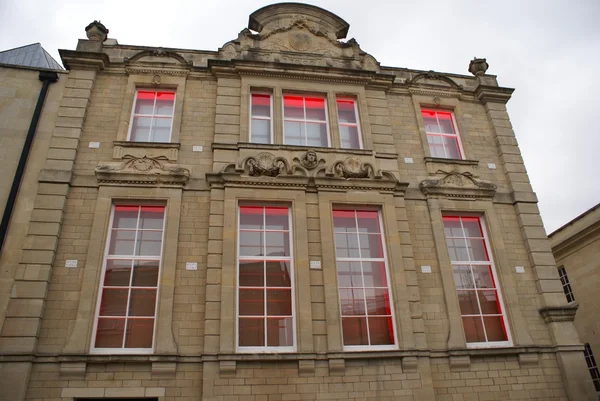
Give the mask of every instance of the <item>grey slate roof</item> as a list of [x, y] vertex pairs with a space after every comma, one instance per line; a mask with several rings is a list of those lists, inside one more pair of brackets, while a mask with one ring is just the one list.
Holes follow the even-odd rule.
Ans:
[[40, 43], [35, 43], [29, 45], [16, 48], [0, 52], [0, 64], [5, 64], [30, 67], [38, 69], [65, 70], [57, 61], [52, 58], [49, 53], [44, 50]]

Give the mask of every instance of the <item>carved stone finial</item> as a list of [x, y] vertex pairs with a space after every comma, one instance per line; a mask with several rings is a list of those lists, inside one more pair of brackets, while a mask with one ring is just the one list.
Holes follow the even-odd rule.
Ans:
[[484, 75], [489, 67], [489, 65], [485, 58], [477, 58], [475, 57], [472, 61], [471, 59], [469, 66], [468, 71], [474, 75], [475, 76]]
[[109, 30], [99, 21], [94, 20], [93, 22], [88, 25], [85, 29], [87, 38], [90, 40], [103, 42], [106, 40]]

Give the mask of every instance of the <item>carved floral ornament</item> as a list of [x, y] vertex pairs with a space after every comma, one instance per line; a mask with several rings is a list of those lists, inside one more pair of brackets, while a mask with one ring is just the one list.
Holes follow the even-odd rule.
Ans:
[[191, 173], [187, 169], [168, 163], [168, 158], [164, 156], [152, 157], [137, 157], [130, 155], [125, 155], [121, 162], [103, 164], [96, 167], [95, 172], [97, 179], [99, 183], [107, 183], [133, 185], [158, 185], [181, 186], [186, 184]]
[[497, 186], [493, 183], [481, 180], [475, 178], [473, 174], [469, 172], [448, 171], [438, 170], [435, 174], [443, 174], [442, 178], [432, 178], [422, 181], [419, 185], [421, 192], [426, 195], [441, 195], [451, 197], [477, 198], [484, 197], [493, 197], [496, 192]]

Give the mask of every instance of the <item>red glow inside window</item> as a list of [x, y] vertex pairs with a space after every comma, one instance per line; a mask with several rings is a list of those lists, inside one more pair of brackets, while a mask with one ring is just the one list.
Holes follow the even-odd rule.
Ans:
[[257, 106], [270, 106], [270, 103], [271, 99], [269, 95], [253, 94], [252, 97], [252, 105]]

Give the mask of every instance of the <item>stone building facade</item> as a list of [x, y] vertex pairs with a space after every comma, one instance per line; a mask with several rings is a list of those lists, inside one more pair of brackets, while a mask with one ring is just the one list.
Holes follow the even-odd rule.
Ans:
[[578, 310], [574, 321], [575, 327], [585, 348], [584, 352], [589, 371], [597, 392], [600, 397], [600, 374], [597, 361], [600, 356], [600, 315], [597, 308], [600, 303], [600, 296], [597, 291], [600, 286], [600, 204], [595, 206], [558, 229], [548, 236], [557, 265], [565, 294], [568, 302], [578, 305]]
[[469, 76], [382, 66], [353, 39], [343, 41], [350, 26], [338, 16], [314, 6], [283, 3], [264, 7], [251, 14], [248, 27], [216, 52], [118, 45], [96, 21], [87, 27], [88, 40], [79, 40], [76, 50], [59, 51], [68, 73], [60, 77], [62, 92], [45, 156], [29, 160], [30, 192], [22, 192], [11, 228], [11, 246], [2, 253], [2, 293], [0, 297], [0, 376], [3, 400], [56, 400], [123, 399], [231, 401], [346, 399], [357, 400], [592, 400], [596, 397], [573, 323], [576, 308], [566, 302], [553, 257], [505, 106], [514, 90], [499, 86], [483, 58], [471, 61]]

